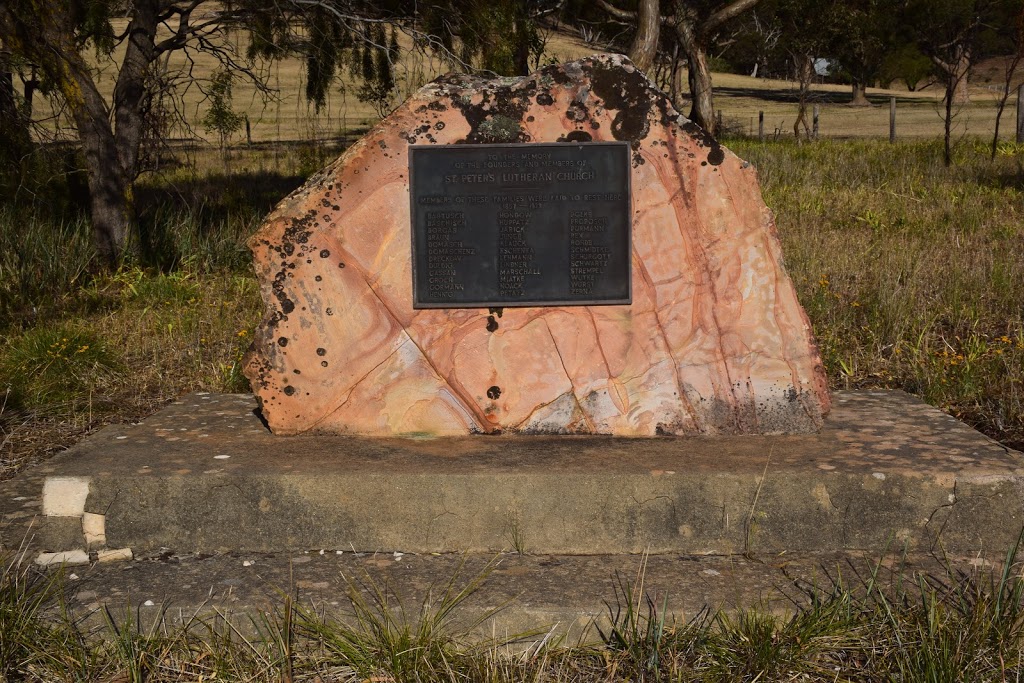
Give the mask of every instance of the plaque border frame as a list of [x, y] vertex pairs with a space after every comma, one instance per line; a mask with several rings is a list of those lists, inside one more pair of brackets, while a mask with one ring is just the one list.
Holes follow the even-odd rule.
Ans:
[[633, 290], [632, 254], [633, 244], [632, 168], [627, 152], [626, 194], [626, 214], [627, 218], [626, 237], [630, 248], [626, 266], [629, 293], [624, 299], [607, 300], [582, 299], [570, 300], [519, 301], [472, 301], [452, 303], [439, 303], [419, 302], [417, 298], [416, 231], [414, 220], [415, 204], [412, 190], [414, 173], [413, 154], [418, 150], [453, 148], [520, 149], [530, 147], [552, 146], [565, 147], [573, 146], [579, 148], [590, 146], [624, 147], [628, 150], [632, 148], [628, 141], [600, 141], [572, 142], [481, 143], [468, 145], [460, 144], [426, 144], [408, 145], [408, 188], [410, 211], [409, 221], [410, 233], [410, 245], [412, 308], [416, 310], [545, 307], [577, 307], [631, 305]]

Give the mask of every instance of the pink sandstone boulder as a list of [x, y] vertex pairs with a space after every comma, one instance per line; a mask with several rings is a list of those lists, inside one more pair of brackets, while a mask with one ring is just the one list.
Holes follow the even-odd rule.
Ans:
[[[772, 214], [763, 202], [754, 170], [690, 122], [622, 56], [604, 55], [542, 69], [529, 77], [487, 80], [464, 76], [446, 76], [424, 87], [335, 161], [281, 203], [250, 242], [267, 309], [244, 368], [274, 433], [328, 432], [369, 435], [506, 433], [606, 434], [632, 436], [806, 432], [818, 429], [831, 404], [825, 376], [809, 325], [784, 266]], [[626, 305], [417, 310], [412, 307], [409, 145], [584, 141], [629, 141], [632, 152], [632, 304]]]

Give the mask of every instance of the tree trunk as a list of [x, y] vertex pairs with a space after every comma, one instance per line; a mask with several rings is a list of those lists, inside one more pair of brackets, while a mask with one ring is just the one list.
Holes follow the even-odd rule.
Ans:
[[953, 94], [953, 103], [959, 105], [966, 105], [970, 100], [968, 87], [970, 63], [971, 61], [969, 53], [965, 48], [958, 51], [956, 62], [954, 65], [954, 72], [955, 80]]
[[[1014, 76], [1018, 67], [1024, 56], [1024, 44], [1021, 44], [1005, 69], [1004, 85], [1003, 90], [997, 103], [997, 107], [993, 137], [991, 145], [991, 155], [990, 159], [994, 161], [998, 150], [1001, 118], [1004, 112], [1011, 93]], [[1024, 10], [1022, 10], [1021, 22], [1024, 22]], [[1018, 102], [1019, 109], [1024, 103]], [[1020, 37], [1024, 38], [1024, 34]]]
[[85, 158], [90, 194], [91, 219], [94, 245], [101, 257], [111, 266], [115, 266], [128, 248], [134, 219], [134, 210], [130, 179], [126, 174], [121, 162], [118, 145], [111, 127], [107, 107], [83, 63], [61, 87], [72, 114]]
[[7, 165], [17, 164], [21, 158], [30, 152], [32, 148], [32, 143], [27, 121], [18, 105], [14, 87], [14, 78], [10, 58], [10, 53], [0, 50], [0, 159]]
[[32, 65], [30, 73], [30, 78], [24, 82], [24, 93], [23, 116], [26, 121], [31, 121], [33, 113], [34, 100], [34, 96], [39, 86], [39, 82], [36, 71], [36, 67]]
[[952, 121], [954, 115], [953, 104], [957, 82], [947, 75], [945, 92], [944, 125], [944, 164], [947, 168], [951, 166], [952, 162], [951, 137]]
[[711, 74], [707, 66], [706, 53], [699, 47], [687, 55], [688, 67], [688, 78], [692, 99], [692, 103], [689, 118], [707, 131], [709, 135], [716, 136], [717, 132], [714, 106]]
[[673, 51], [671, 59], [670, 84], [670, 97], [673, 107], [681, 109], [680, 105], [681, 75], [681, 66], [679, 56], [679, 46], [677, 42], [673, 44]]
[[156, 56], [155, 39], [158, 21], [155, 3], [143, 0], [135, 0], [132, 20], [128, 27], [128, 38], [124, 57], [113, 95], [113, 109], [115, 121], [115, 139], [121, 170], [130, 183], [138, 176], [138, 162], [145, 124], [143, 113], [143, 105], [148, 92], [146, 80], [149, 68]]
[[659, 40], [660, 22], [660, 0], [640, 0], [638, 4], [637, 17], [637, 30], [629, 54], [630, 59], [639, 70], [646, 73], [654, 66]]
[[688, 79], [692, 102], [689, 118], [713, 137], [716, 133], [716, 128], [711, 75], [707, 66], [706, 55], [695, 34], [692, 22], [682, 11], [682, 2], [676, 2], [677, 11], [675, 27], [678, 41], [686, 55], [688, 70]]
[[801, 142], [800, 129], [803, 126], [807, 140], [811, 140], [811, 129], [807, 121], [807, 103], [810, 90], [810, 85], [814, 75], [813, 58], [809, 55], [795, 55], [793, 57], [799, 83], [798, 106], [798, 113], [794, 125], [794, 132], [797, 143]]
[[866, 96], [866, 86], [863, 82], [854, 81], [852, 85], [852, 95], [850, 103], [853, 106], [869, 106], [870, 102]]

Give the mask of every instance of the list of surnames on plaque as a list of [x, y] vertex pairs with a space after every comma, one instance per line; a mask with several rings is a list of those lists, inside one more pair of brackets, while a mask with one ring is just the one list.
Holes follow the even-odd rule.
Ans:
[[613, 143], [589, 145], [485, 145], [413, 148], [411, 156], [416, 305], [423, 307], [487, 305], [538, 305], [566, 303], [621, 303], [629, 301], [629, 256], [628, 146]]

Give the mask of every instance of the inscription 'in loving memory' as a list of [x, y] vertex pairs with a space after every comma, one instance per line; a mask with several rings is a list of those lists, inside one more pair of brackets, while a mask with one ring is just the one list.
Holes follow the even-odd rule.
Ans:
[[630, 227], [629, 148], [627, 143], [467, 145], [414, 147], [410, 149], [413, 252], [414, 304], [415, 308], [630, 303]]

